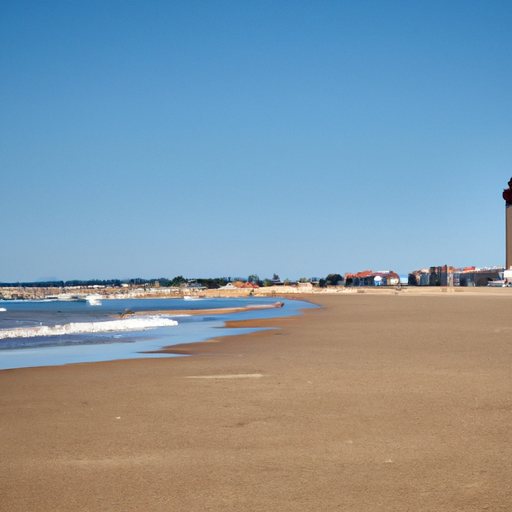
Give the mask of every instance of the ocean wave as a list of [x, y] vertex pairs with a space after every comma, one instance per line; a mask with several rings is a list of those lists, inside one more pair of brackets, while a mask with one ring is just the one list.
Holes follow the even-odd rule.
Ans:
[[15, 338], [27, 338], [43, 336], [53, 336], [88, 333], [97, 333], [127, 331], [141, 331], [161, 327], [178, 325], [177, 321], [167, 318], [159, 316], [151, 316], [149, 317], [143, 317], [97, 322], [68, 323], [64, 325], [46, 326], [42, 326], [4, 330], [0, 330], [0, 339]]

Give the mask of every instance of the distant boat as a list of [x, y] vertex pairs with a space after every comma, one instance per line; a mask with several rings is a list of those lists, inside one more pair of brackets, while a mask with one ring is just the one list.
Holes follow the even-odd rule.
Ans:
[[196, 296], [191, 296], [187, 295], [183, 297], [184, 300], [193, 301], [202, 300], [201, 298]]
[[102, 305], [101, 300], [101, 296], [97, 295], [88, 295], [86, 298], [87, 303], [91, 306], [98, 306]]

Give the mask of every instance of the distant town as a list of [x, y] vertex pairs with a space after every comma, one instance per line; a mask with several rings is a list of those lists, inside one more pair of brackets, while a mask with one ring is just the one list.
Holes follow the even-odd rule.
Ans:
[[305, 293], [335, 291], [346, 289], [376, 287], [393, 287], [397, 288], [421, 286], [460, 287], [509, 286], [509, 282], [504, 267], [491, 267], [479, 268], [473, 267], [457, 268], [446, 265], [415, 270], [406, 275], [401, 275], [391, 270], [374, 271], [370, 270], [344, 274], [334, 273], [322, 278], [313, 277], [309, 278], [303, 277], [298, 280], [282, 279], [276, 273], [270, 278], [260, 279], [256, 273], [245, 278], [237, 277], [201, 278], [188, 279], [182, 276], [171, 278], [146, 279], [138, 278], [130, 279], [50, 281], [38, 282], [0, 283], [0, 300], [30, 299], [78, 300], [91, 294], [97, 294], [105, 298], [167, 297], [274, 295], [280, 293]]

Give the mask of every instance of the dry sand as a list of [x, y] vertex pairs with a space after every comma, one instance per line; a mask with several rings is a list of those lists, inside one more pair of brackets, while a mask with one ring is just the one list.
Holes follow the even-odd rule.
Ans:
[[498, 290], [489, 294], [351, 294], [314, 297], [325, 309], [309, 310], [304, 316], [270, 321], [282, 329], [195, 345], [200, 357], [112, 362], [62, 367], [0, 371], [0, 511], [456, 511], [512, 511], [512, 290]]

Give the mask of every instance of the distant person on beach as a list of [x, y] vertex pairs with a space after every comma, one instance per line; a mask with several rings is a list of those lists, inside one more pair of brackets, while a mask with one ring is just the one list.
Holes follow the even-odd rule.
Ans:
[[506, 202], [506, 205], [512, 205], [512, 178], [511, 178], [508, 183], [508, 188], [503, 190], [503, 198]]

